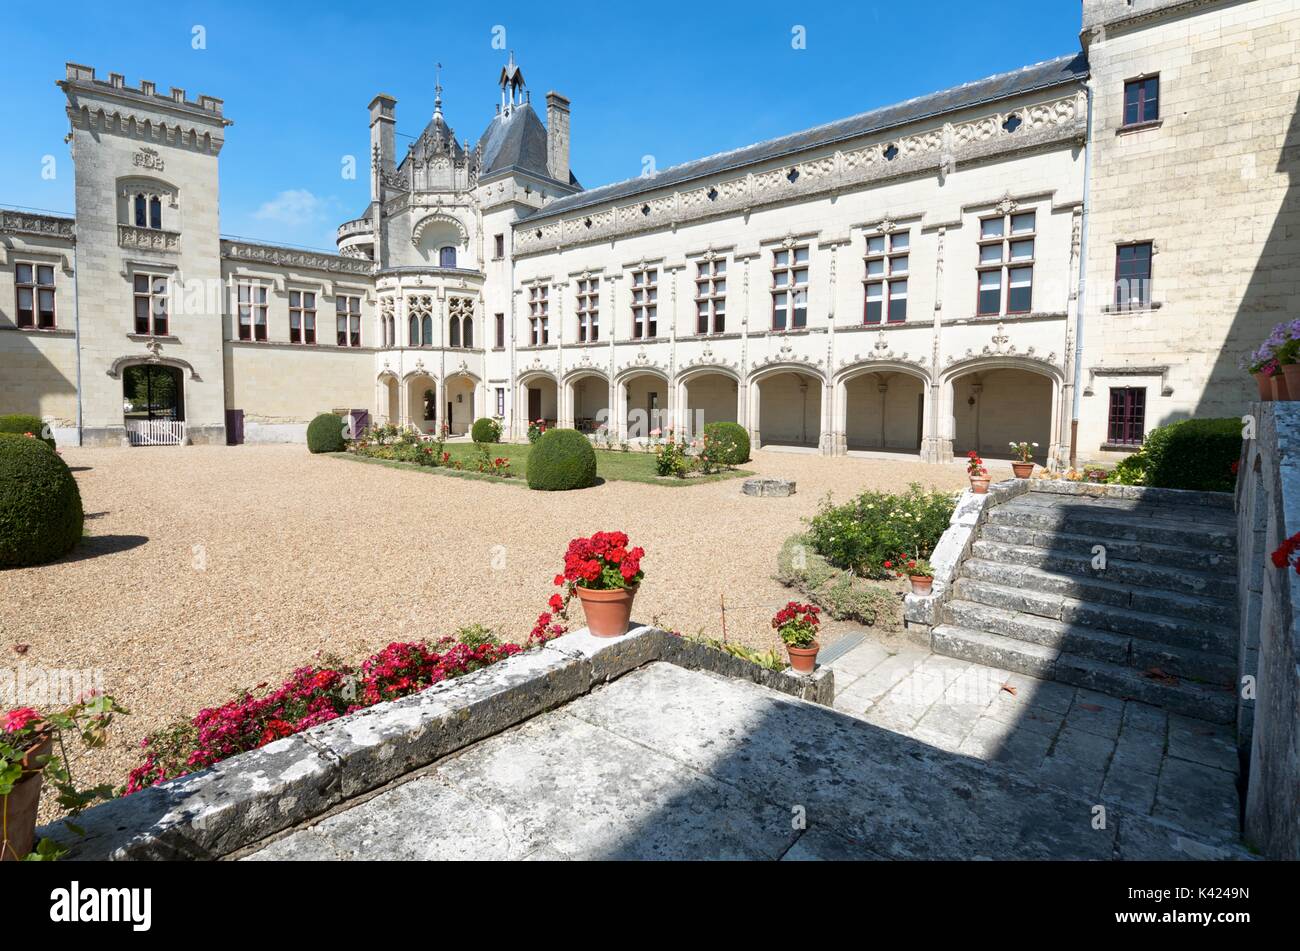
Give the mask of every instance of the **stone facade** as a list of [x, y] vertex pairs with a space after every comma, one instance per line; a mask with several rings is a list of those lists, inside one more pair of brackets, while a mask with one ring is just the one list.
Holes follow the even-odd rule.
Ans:
[[[1284, 0], [1086, 0], [1082, 52], [626, 182], [584, 190], [569, 168], [570, 100], [549, 93], [544, 127], [513, 57], [501, 73], [498, 111], [476, 143], [455, 137], [437, 89], [432, 119], [402, 155], [396, 154], [397, 101], [381, 93], [370, 102], [371, 202], [338, 230], [338, 255], [220, 240], [215, 169], [227, 122], [219, 100], [95, 79], [93, 69], [69, 64], [66, 81], [77, 178], [76, 221], [5, 212], [0, 221], [0, 329], [3, 409], [42, 413], [64, 441], [122, 439], [124, 368], [149, 362], [181, 370], [189, 439], [221, 440], [228, 420], [249, 440], [299, 440], [311, 415], [329, 409], [367, 410], [372, 419], [464, 433], [477, 416], [500, 417], [510, 438], [522, 438], [531, 417], [626, 438], [723, 419], [744, 424], [756, 444], [797, 444], [829, 454], [886, 450], [944, 462], [971, 449], [1004, 456], [1009, 440], [1039, 442], [1038, 461], [1066, 462], [1075, 418], [1079, 459], [1116, 458], [1153, 426], [1188, 416], [1242, 413], [1252, 384], [1235, 360], [1296, 304], [1294, 207], [1286, 202], [1292, 163], [1300, 11]], [[57, 264], [55, 329], [16, 328], [15, 261]], [[173, 278], [168, 332], [135, 333], [132, 302], [135, 273]], [[1150, 245], [1153, 265], [1138, 306], [1115, 307], [1118, 249]], [[1160, 119], [1126, 123], [1126, 85], [1158, 76]], [[1111, 391], [1139, 392], [1144, 413], [1115, 441]], [[160, 199], [161, 220], [136, 220], [137, 195]]]

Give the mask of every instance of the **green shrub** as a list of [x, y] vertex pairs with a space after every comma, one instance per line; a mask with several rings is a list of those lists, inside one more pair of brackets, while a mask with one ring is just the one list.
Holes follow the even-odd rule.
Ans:
[[811, 520], [808, 538], [814, 550], [835, 566], [868, 578], [889, 578], [892, 574], [883, 563], [904, 554], [919, 558], [927, 558], [948, 526], [955, 506], [952, 494], [924, 491], [918, 483], [912, 483], [904, 494], [866, 492], [847, 504], [834, 506], [827, 497], [816, 516]]
[[46, 423], [38, 417], [30, 414], [9, 414], [0, 416], [0, 433], [15, 434], [21, 436], [29, 432], [46, 444], [51, 449], [55, 448], [55, 442], [51, 435], [47, 435]]
[[39, 440], [22, 435], [0, 434], [0, 568], [39, 564], [59, 558], [72, 548], [82, 536], [83, 508], [77, 484], [71, 472], [60, 456]]
[[307, 428], [307, 446], [311, 453], [341, 452], [345, 449], [344, 429], [346, 421], [340, 416], [333, 413], [321, 413], [313, 419]]
[[1153, 487], [1210, 491], [1232, 491], [1236, 481], [1231, 467], [1240, 457], [1242, 441], [1242, 422], [1235, 418], [1213, 418], [1209, 419], [1190, 419], [1156, 428], [1148, 434], [1139, 455], [1145, 456], [1145, 484]]
[[583, 434], [571, 429], [550, 429], [543, 434], [530, 450], [527, 466], [527, 478], [530, 489], [549, 491], [563, 491], [590, 487], [596, 484], [596, 457], [589, 440]]
[[725, 465], [731, 466], [743, 464], [750, 459], [750, 441], [747, 431], [737, 423], [720, 421], [706, 424], [704, 428], [704, 435], [718, 442], [717, 453], [718, 461]]
[[1146, 474], [1148, 459], [1142, 452], [1136, 452], [1122, 459], [1106, 477], [1105, 481], [1110, 484], [1131, 485], [1146, 485]]
[[499, 443], [502, 431], [501, 424], [495, 419], [484, 417], [474, 422], [472, 429], [472, 440], [476, 443]]

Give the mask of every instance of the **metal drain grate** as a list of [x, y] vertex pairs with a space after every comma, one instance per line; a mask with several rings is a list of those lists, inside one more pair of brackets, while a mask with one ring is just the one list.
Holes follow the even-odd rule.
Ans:
[[823, 666], [832, 663], [866, 641], [866, 634], [857, 633], [844, 636], [835, 642], [829, 647], [820, 652], [818, 659], [818, 664]]

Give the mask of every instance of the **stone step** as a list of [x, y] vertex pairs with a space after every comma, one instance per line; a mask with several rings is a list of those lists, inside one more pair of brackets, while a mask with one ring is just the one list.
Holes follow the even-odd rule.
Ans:
[[1136, 508], [1121, 509], [1089, 503], [1075, 504], [1036, 500], [1040, 494], [1030, 493], [1027, 499], [1023, 496], [989, 510], [988, 523], [1051, 531], [1066, 530], [1077, 535], [1092, 535], [1120, 540], [1231, 553], [1236, 551], [1236, 525], [1207, 518], [1203, 511], [1194, 520], [1171, 515], [1155, 514]]
[[1092, 630], [1102, 631], [1174, 648], [1208, 654], [1234, 656], [1237, 648], [1237, 637], [1233, 628], [1082, 600], [1020, 588], [1010, 579], [991, 581], [962, 576], [954, 584], [954, 597], [1016, 613], [1036, 616]]
[[1092, 567], [1092, 557], [1028, 546], [1015, 545], [994, 541], [981, 537], [973, 543], [972, 552], [976, 558], [1007, 564], [1034, 567], [1092, 578], [1102, 577], [1132, 585], [1232, 602], [1236, 591], [1235, 574], [1217, 575], [1108, 558], [1106, 570], [1100, 571]]
[[931, 633], [931, 647], [937, 653], [995, 668], [1014, 671], [1043, 679], [1051, 679], [1118, 697], [1162, 706], [1169, 711], [1218, 723], [1231, 723], [1235, 717], [1236, 707], [1233, 691], [1174, 678], [1154, 677], [1131, 668], [1068, 653], [1061, 653], [1051, 648], [975, 629], [945, 624], [934, 628]]
[[1057, 595], [1082, 601], [1147, 612], [1173, 618], [1183, 618], [1234, 629], [1237, 623], [1237, 605], [1194, 595], [1162, 591], [1022, 565], [1014, 565], [975, 558], [963, 562], [961, 572], [963, 576], [1017, 588], [1023, 591]]
[[1096, 546], [1104, 546], [1107, 562], [1117, 560], [1171, 567], [1214, 574], [1234, 573], [1236, 569], [1235, 551], [1165, 545], [1152, 542], [1127, 540], [1119, 537], [1097, 534], [1080, 534], [1073, 524], [1070, 532], [1042, 528], [993, 523], [982, 526], [980, 537], [988, 540], [1092, 557]]
[[1179, 677], [1217, 685], [1230, 685], [1236, 677], [1236, 664], [1229, 656], [1177, 646], [1147, 642], [1127, 635], [962, 599], [967, 595], [958, 591], [958, 599], [944, 605], [944, 619], [957, 626], [995, 634], [1082, 657], [1144, 671], [1158, 671]]

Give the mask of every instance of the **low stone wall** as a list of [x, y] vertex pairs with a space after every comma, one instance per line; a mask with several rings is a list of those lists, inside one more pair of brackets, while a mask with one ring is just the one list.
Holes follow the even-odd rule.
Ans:
[[770, 670], [651, 627], [640, 627], [619, 638], [597, 638], [582, 629], [473, 673], [392, 702], [380, 704], [228, 759], [212, 767], [94, 807], [77, 817], [78, 834], [66, 820], [37, 830], [67, 847], [69, 860], [160, 860], [221, 858], [287, 828], [303, 823], [339, 804], [585, 694], [594, 687], [656, 660], [749, 680], [803, 699], [829, 704], [833, 694], [833, 671], [821, 667], [811, 677]]
[[951, 588], [961, 565], [969, 555], [980, 526], [986, 520], [988, 510], [1030, 490], [1033, 480], [1012, 479], [990, 485], [987, 494], [977, 494], [968, 489], [961, 494], [950, 521], [950, 526], [941, 537], [929, 559], [934, 573], [932, 589], [928, 595], [907, 594], [904, 604], [904, 623], [911, 637], [929, 646], [929, 633], [932, 628], [942, 623], [942, 605], [951, 597]]
[[1300, 530], [1300, 402], [1258, 403], [1251, 408], [1256, 422], [1255, 438], [1244, 442], [1236, 494], [1238, 525], [1238, 593], [1240, 622], [1239, 663], [1238, 742], [1246, 763], [1245, 837], [1250, 844], [1272, 859], [1300, 859], [1300, 629], [1294, 608], [1300, 603], [1300, 574], [1273, 566], [1269, 555], [1286, 539]]

